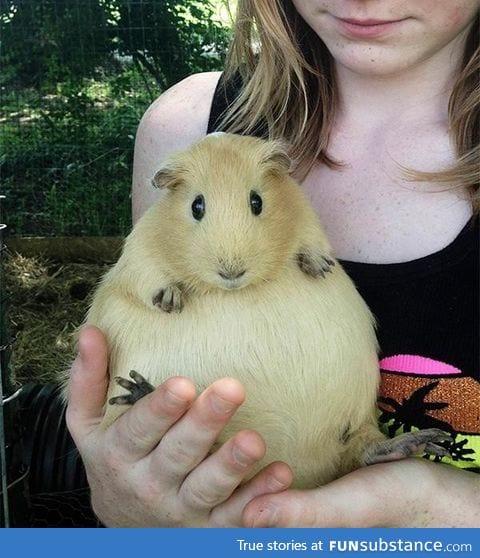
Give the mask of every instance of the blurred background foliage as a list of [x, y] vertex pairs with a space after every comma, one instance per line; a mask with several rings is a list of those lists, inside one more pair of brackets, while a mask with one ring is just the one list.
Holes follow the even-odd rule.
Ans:
[[130, 229], [130, 191], [134, 137], [140, 118], [148, 106], [162, 91], [191, 73], [221, 69], [230, 37], [229, 17], [224, 0], [0, 0], [0, 191], [7, 196], [6, 209], [10, 235], [20, 236], [103, 235], [123, 235]]

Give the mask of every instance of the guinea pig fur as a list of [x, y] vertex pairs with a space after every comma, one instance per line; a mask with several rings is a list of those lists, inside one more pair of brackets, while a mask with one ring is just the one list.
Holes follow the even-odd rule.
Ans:
[[[127, 393], [113, 378], [117, 376], [126, 378], [133, 369], [155, 386], [171, 376], [182, 374], [192, 379], [200, 391], [217, 378], [234, 376], [246, 387], [246, 400], [219, 439], [219, 444], [241, 428], [256, 429], [266, 441], [267, 453], [259, 468], [276, 459], [284, 461], [292, 467], [297, 488], [321, 485], [361, 465], [366, 447], [383, 438], [376, 425], [375, 404], [379, 378], [374, 318], [339, 263], [334, 260], [330, 246], [316, 215], [298, 185], [289, 175], [289, 161], [283, 145], [251, 137], [226, 134], [207, 136], [185, 152], [174, 155], [157, 173], [152, 181], [162, 192], [161, 198], [141, 217], [126, 240], [120, 260], [104, 277], [95, 294], [86, 322], [97, 326], [105, 333], [109, 348], [110, 398]], [[106, 404], [105, 428], [129, 407]]]

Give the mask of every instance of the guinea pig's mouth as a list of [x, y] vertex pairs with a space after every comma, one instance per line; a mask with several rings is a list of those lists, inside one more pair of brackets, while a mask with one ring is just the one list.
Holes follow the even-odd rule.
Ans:
[[227, 290], [234, 290], [239, 289], [245, 286], [245, 281], [239, 280], [224, 280], [221, 285], [221, 287]]
[[219, 271], [217, 277], [220, 278], [219, 286], [227, 290], [231, 290], [238, 289], [244, 287], [248, 283], [248, 279], [246, 279], [247, 271], [248, 270], [244, 269], [239, 271], [238, 270], [232, 271]]

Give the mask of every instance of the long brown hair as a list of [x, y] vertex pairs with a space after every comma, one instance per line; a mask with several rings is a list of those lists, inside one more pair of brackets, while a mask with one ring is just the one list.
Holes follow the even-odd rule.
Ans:
[[[234, 36], [226, 66], [225, 79], [231, 78], [238, 72], [242, 78], [242, 86], [236, 101], [228, 108], [222, 123], [231, 132], [251, 133], [260, 126], [267, 126], [269, 137], [286, 139], [290, 143], [292, 157], [297, 163], [297, 176], [304, 177], [317, 160], [335, 168], [341, 165], [328, 155], [328, 144], [338, 100], [338, 93], [333, 67], [333, 60], [326, 46], [299, 15], [290, 0], [238, 0]], [[452, 167], [438, 172], [406, 171], [406, 178], [421, 180], [432, 180], [470, 187], [474, 195], [474, 204], [479, 210], [480, 160], [478, 138], [480, 131], [480, 83], [478, 78], [480, 67], [479, 26], [480, 21], [478, 13], [467, 38], [461, 67], [449, 101], [449, 128], [457, 151], [457, 161]]]

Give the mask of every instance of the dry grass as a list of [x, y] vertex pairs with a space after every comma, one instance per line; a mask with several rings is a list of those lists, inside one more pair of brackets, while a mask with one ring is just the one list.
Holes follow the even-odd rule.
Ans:
[[4, 264], [7, 296], [7, 310], [11, 334], [15, 339], [11, 360], [11, 369], [17, 382], [22, 383], [30, 382], [43, 383], [54, 380], [61, 371], [68, 368], [75, 353], [74, 332], [83, 321], [92, 291], [101, 275], [105, 272], [108, 266], [104, 264], [62, 263], [40, 257], [26, 257], [16, 254], [7, 254]]

